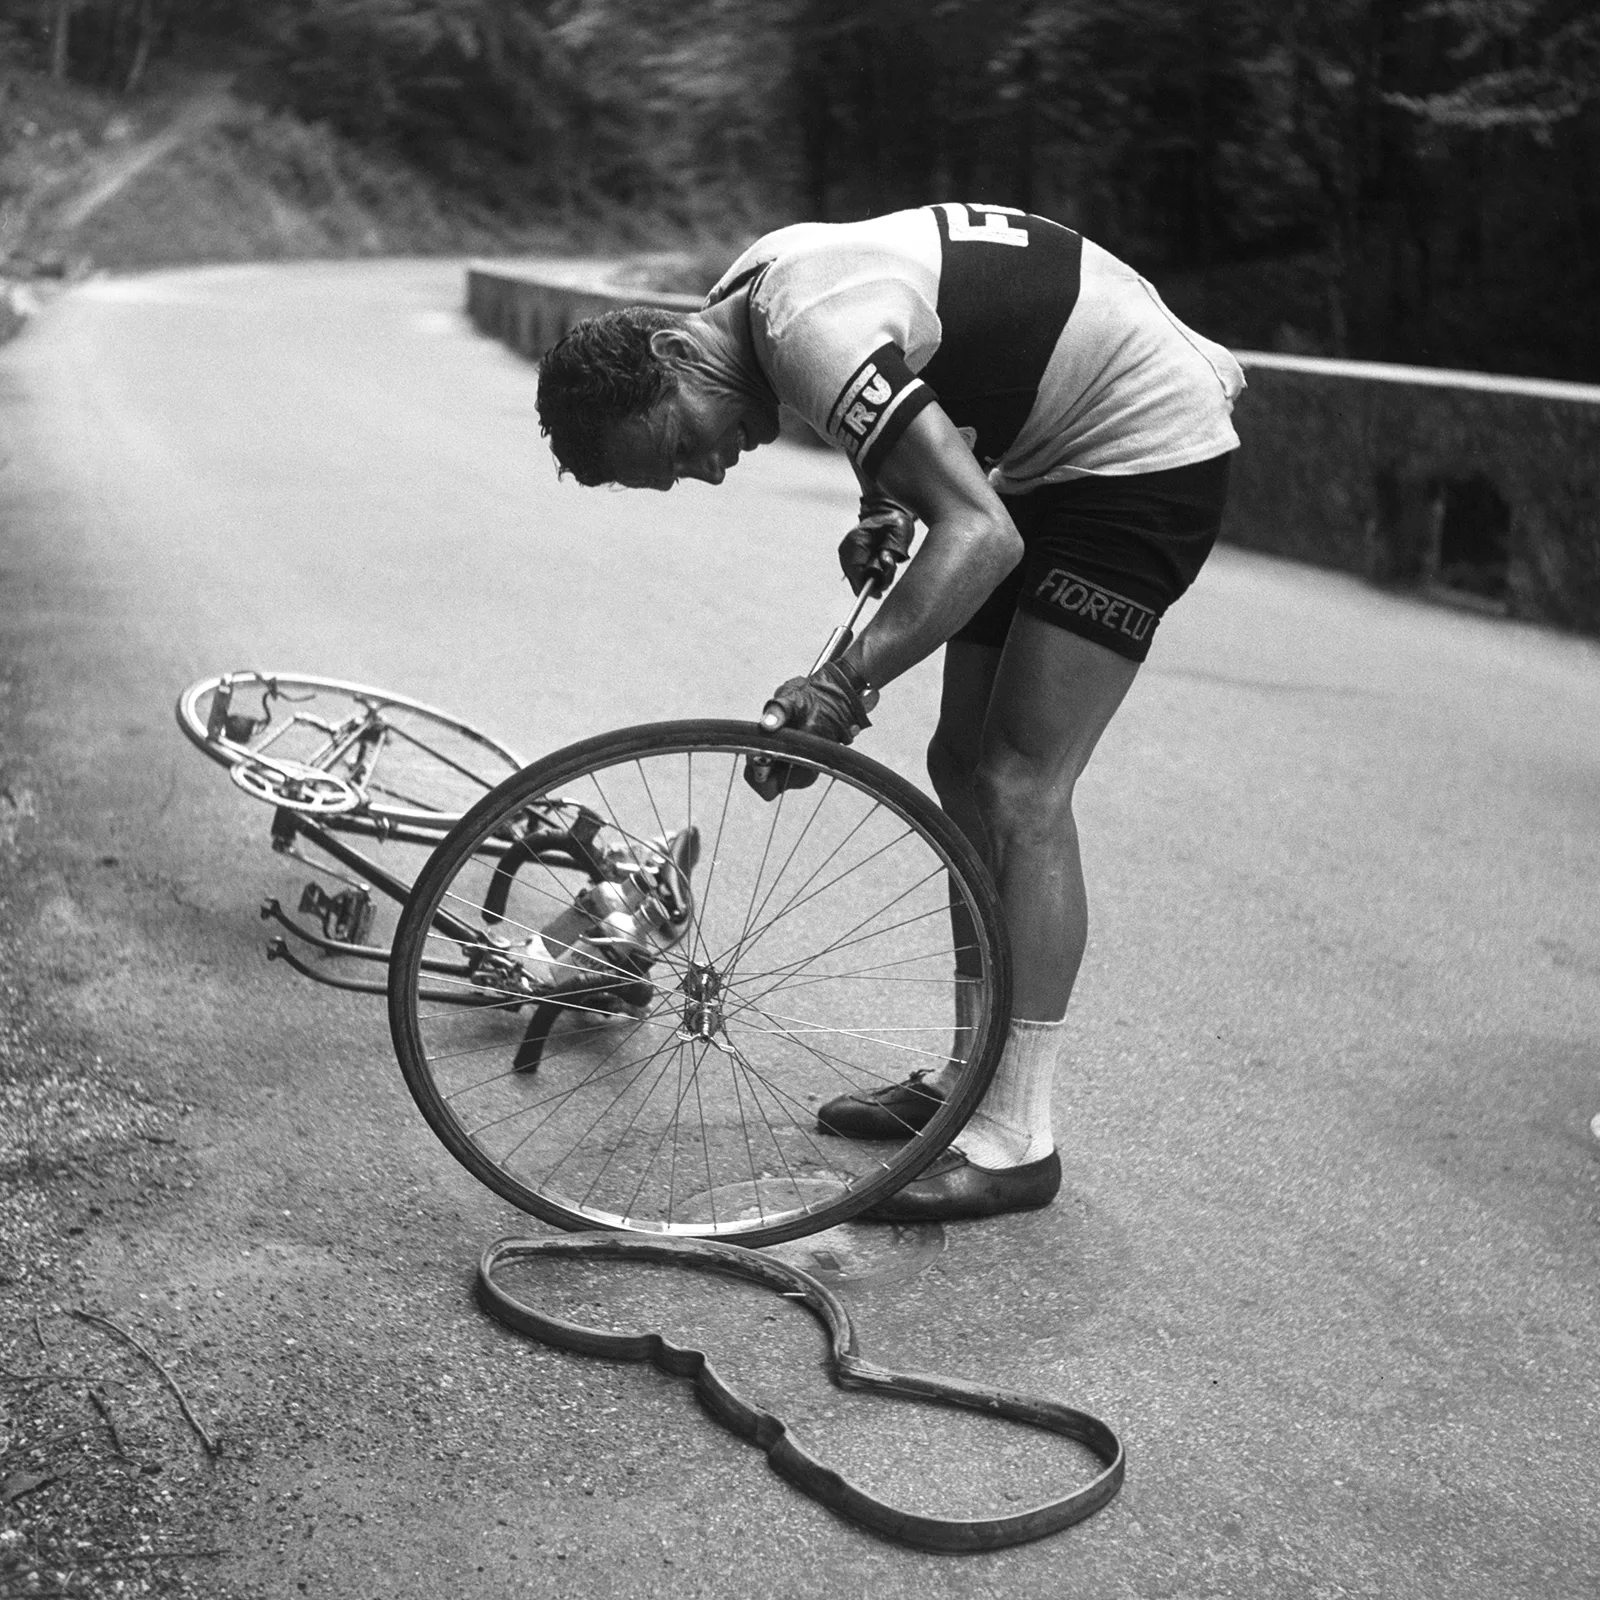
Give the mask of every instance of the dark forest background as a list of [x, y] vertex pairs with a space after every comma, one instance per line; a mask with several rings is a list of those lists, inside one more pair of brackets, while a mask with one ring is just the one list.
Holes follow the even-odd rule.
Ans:
[[1015, 204], [1076, 226], [1147, 272], [1204, 331], [1238, 345], [1600, 380], [1600, 5], [1594, 0], [620, 0], [9, 0], [4, 47], [34, 70], [136, 100], [168, 63], [227, 72], [232, 93], [402, 164], [509, 230], [537, 222], [592, 229], [627, 221], [633, 236], [730, 242], [783, 220], [841, 220], [945, 197]]

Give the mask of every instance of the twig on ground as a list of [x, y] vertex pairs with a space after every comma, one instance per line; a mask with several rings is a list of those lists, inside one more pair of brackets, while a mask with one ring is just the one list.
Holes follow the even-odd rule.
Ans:
[[79, 1570], [86, 1571], [129, 1562], [210, 1558], [218, 1558], [228, 1555], [230, 1550], [222, 1548], [192, 1550], [172, 1549], [160, 1549], [111, 1555], [97, 1560], [80, 1564]]
[[98, 1390], [91, 1388], [87, 1391], [91, 1401], [105, 1422], [116, 1454], [123, 1459], [127, 1459], [127, 1454], [106, 1399]]
[[79, 1437], [93, 1428], [95, 1424], [85, 1423], [79, 1426], [60, 1431], [36, 1443], [31, 1447], [37, 1450], [43, 1450], [71, 1439]]
[[16, 1372], [6, 1368], [0, 1368], [0, 1382], [26, 1383], [33, 1382], [52, 1382], [74, 1384], [108, 1381], [102, 1376], [77, 1373], [62, 1373], [44, 1370], [36, 1372]]
[[32, 1317], [34, 1330], [41, 1351], [48, 1355], [48, 1348], [44, 1336], [39, 1312], [35, 1310]]
[[0, 1504], [9, 1505], [29, 1494], [35, 1493], [60, 1481], [59, 1475], [44, 1475], [22, 1474], [19, 1480], [8, 1480], [6, 1489], [0, 1495]]
[[184, 1393], [169, 1371], [137, 1337], [112, 1320], [74, 1307], [71, 1313], [75, 1318], [104, 1328], [116, 1334], [144, 1356], [159, 1373], [177, 1400], [184, 1417], [200, 1440], [208, 1455], [215, 1457], [221, 1454], [221, 1444], [212, 1438], [193, 1412]]

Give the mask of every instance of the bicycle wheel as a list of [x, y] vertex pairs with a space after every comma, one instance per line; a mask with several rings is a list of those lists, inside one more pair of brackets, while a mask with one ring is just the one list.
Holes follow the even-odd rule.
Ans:
[[[397, 931], [388, 990], [393, 1044], [417, 1106], [452, 1154], [501, 1197], [566, 1228], [611, 1228], [772, 1243], [832, 1227], [918, 1174], [955, 1136], [988, 1085], [1009, 1016], [1010, 963], [995, 891], [975, 850], [929, 798], [860, 753], [805, 735], [710, 720], [640, 726], [588, 740], [539, 760], [485, 798], [439, 845], [415, 885]], [[491, 894], [508, 890], [491, 852], [534, 800], [604, 819], [593, 850], [660, 861], [668, 841], [678, 841], [688, 888], [648, 949], [636, 938], [616, 948], [615, 966], [588, 964], [587, 988], [538, 992], [525, 951], [533, 948], [548, 971], [551, 941], [587, 880], [542, 862], [524, 867], [506, 894], [486, 911]], [[821, 1133], [814, 1115], [823, 1101], [903, 1079], [911, 1069], [957, 1062], [957, 1080], [943, 1107], [921, 1134], [902, 1143], [861, 1143]], [[975, 1025], [955, 1038], [953, 928], [971, 929], [963, 968], [983, 975]], [[443, 957], [463, 963], [486, 1005], [439, 1007], [420, 994]], [[779, 758], [815, 776], [765, 803], [743, 782], [747, 756]]]
[[[257, 798], [316, 814], [335, 814], [342, 828], [378, 833], [397, 823], [443, 830], [523, 764], [509, 748], [464, 722], [417, 701], [362, 685], [307, 674], [241, 671], [201, 680], [182, 691], [175, 708], [181, 731], [206, 755], [242, 776], [241, 786]], [[307, 768], [326, 775], [326, 780], [307, 779]], [[330, 798], [336, 788], [346, 795], [343, 804]]]

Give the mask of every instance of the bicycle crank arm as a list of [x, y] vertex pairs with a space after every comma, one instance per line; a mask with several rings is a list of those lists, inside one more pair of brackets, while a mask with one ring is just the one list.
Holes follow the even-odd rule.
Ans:
[[259, 913], [262, 920], [275, 920], [298, 939], [326, 954], [357, 957], [387, 965], [392, 954], [388, 948], [345, 943], [329, 938], [298, 923], [284, 910], [277, 898], [269, 897], [262, 903]]
[[[387, 995], [389, 985], [376, 981], [332, 976], [300, 958], [282, 937], [274, 937], [269, 942], [266, 955], [269, 961], [283, 961], [301, 974], [322, 985], [352, 992]], [[424, 986], [417, 990], [419, 997], [431, 1003], [498, 1008], [507, 1003], [496, 995], [428, 987]], [[436, 970], [447, 975], [468, 976], [465, 969], [451, 969], [444, 963], [436, 963]]]
[[382, 995], [387, 994], [388, 984], [370, 980], [335, 977], [321, 972], [298, 956], [282, 937], [274, 936], [267, 945], [268, 962], [281, 960], [311, 980], [326, 986], [353, 992]]
[[[286, 914], [277, 900], [269, 897], [259, 910], [262, 920], [276, 920], [291, 933], [304, 942], [330, 955], [351, 955], [388, 964], [393, 952], [383, 947], [354, 946], [329, 939], [303, 927]], [[421, 970], [467, 982], [473, 981], [473, 969], [466, 963], [424, 957], [420, 964]]]

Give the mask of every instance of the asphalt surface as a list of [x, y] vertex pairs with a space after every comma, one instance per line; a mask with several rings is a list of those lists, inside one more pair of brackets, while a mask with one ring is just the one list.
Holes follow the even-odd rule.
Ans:
[[[457, 1170], [414, 1112], [393, 1064], [380, 1001], [327, 993], [264, 961], [256, 901], [302, 878], [268, 851], [266, 815], [180, 740], [169, 707], [185, 682], [237, 666], [293, 667], [387, 686], [466, 714], [529, 756], [610, 726], [678, 715], [751, 715], [774, 683], [806, 665], [846, 602], [832, 550], [854, 503], [847, 471], [829, 455], [779, 444], [743, 463], [724, 486], [658, 494], [588, 491], [557, 481], [535, 429], [532, 370], [464, 326], [459, 263], [208, 269], [80, 286], [0, 354], [0, 519], [8, 680], [23, 697], [33, 795], [17, 813], [43, 866], [26, 907], [34, 958], [77, 1038], [186, 1099], [166, 1188], [103, 1198], [80, 1241], [82, 1293], [169, 1352], [230, 1448], [204, 1482], [201, 1513], [226, 1555], [206, 1570], [216, 1595], [918, 1595], [1584, 1597], [1600, 1589], [1597, 1233], [1600, 994], [1600, 652], [1590, 641], [1372, 591], [1348, 579], [1222, 548], [1172, 617], [1085, 780], [1081, 809], [1094, 924], [1055, 1104], [1067, 1188], [1049, 1211], [894, 1239], [859, 1227], [789, 1258], [834, 1272], [870, 1357], [1062, 1398], [1103, 1415], [1127, 1441], [1127, 1488], [1078, 1530], [1006, 1553], [918, 1555], [861, 1533], [796, 1494], [662, 1375], [525, 1346], [471, 1304], [471, 1265], [489, 1239], [532, 1226]], [[843, 1394], [823, 1377], [821, 1335], [790, 1304], [706, 1280], [568, 1271], [541, 1288], [575, 1313], [675, 1330], [835, 1464], [884, 1497], [958, 1516], [1013, 1509], [1086, 1478], [1084, 1458], [996, 1423]], [[890, 690], [864, 749], [917, 778], [936, 681], [928, 664]]]

